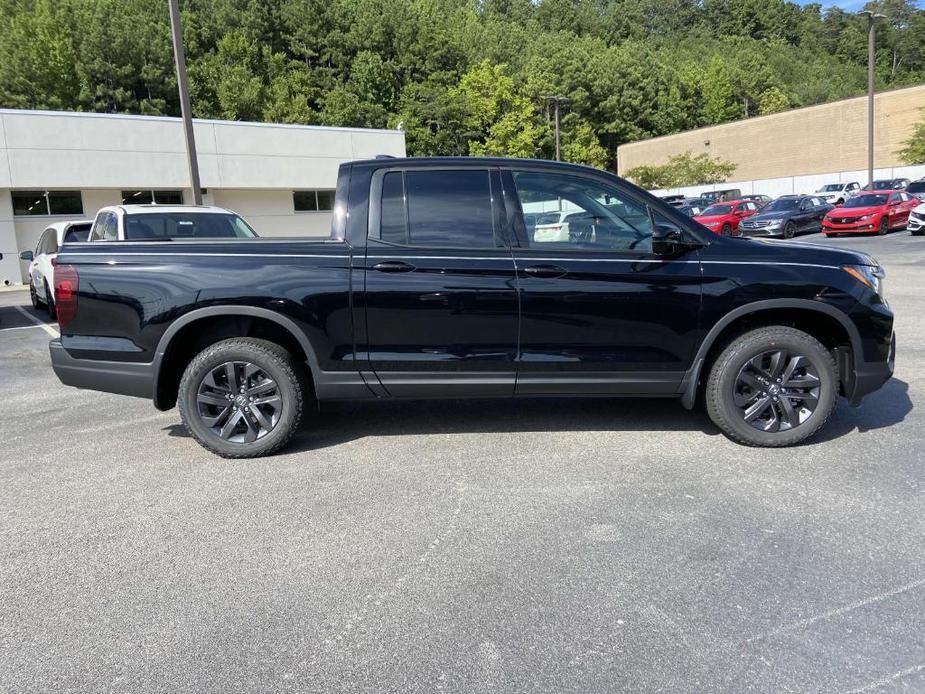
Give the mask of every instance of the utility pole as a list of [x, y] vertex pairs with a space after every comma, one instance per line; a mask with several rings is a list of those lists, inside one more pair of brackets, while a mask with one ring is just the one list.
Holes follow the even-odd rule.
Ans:
[[202, 196], [191, 111], [184, 48], [183, 43], [178, 0], [168, 0], [170, 15], [175, 62], [182, 117], [184, 125], [190, 177], [194, 205], [202, 205]]
[[874, 100], [875, 78], [875, 25], [877, 20], [886, 18], [885, 15], [867, 10], [862, 10], [859, 14], [867, 17], [868, 21], [868, 141], [868, 185], [874, 181]]
[[554, 104], [555, 143], [555, 157], [556, 161], [561, 161], [560, 129], [560, 105], [569, 101], [566, 97], [559, 95], [544, 95], [542, 98]]

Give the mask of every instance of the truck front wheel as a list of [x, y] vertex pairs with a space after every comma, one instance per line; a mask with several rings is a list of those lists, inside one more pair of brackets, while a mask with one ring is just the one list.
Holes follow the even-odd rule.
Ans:
[[711, 369], [706, 388], [706, 406], [711, 419], [731, 439], [751, 446], [778, 447], [797, 444], [815, 433], [825, 424], [836, 404], [838, 382], [835, 362], [830, 352], [816, 339], [803, 331], [784, 326], [770, 326], [753, 330], [734, 339], [721, 353]]
[[286, 350], [271, 341], [249, 338], [232, 338], [210, 345], [193, 359], [184, 372], [179, 387], [178, 404], [182, 421], [193, 438], [207, 449], [225, 458], [249, 458], [271, 454], [286, 444], [299, 428], [305, 400], [309, 393], [300, 367]]

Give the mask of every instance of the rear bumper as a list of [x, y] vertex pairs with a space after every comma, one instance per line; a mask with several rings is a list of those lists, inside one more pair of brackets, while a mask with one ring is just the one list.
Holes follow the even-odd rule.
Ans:
[[62, 345], [60, 339], [51, 340], [49, 347], [52, 366], [55, 374], [63, 384], [75, 387], [149, 399], [153, 399], [155, 366], [150, 363], [132, 363], [111, 361], [76, 359], [68, 354]]
[[852, 388], [845, 394], [852, 406], [857, 406], [864, 396], [882, 387], [892, 376], [895, 368], [896, 340], [895, 332], [891, 338], [890, 348], [887, 360], [883, 362], [860, 362], [856, 365]]

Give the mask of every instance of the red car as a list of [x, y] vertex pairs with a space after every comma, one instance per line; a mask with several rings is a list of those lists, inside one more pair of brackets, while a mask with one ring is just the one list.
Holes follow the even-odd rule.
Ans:
[[740, 199], [721, 202], [711, 205], [692, 218], [716, 233], [725, 236], [738, 235], [739, 222], [743, 219], [756, 214], [761, 207], [753, 200]]
[[891, 191], [861, 192], [849, 198], [843, 205], [828, 212], [822, 221], [822, 232], [828, 237], [844, 233], [872, 233], [885, 234], [892, 229], [905, 228], [911, 211], [921, 202], [918, 198], [900, 190]]

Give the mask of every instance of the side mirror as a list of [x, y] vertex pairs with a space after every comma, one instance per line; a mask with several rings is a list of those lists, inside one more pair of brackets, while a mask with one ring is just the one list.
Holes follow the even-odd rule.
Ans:
[[32, 262], [34, 260], [34, 256], [33, 251], [29, 250], [20, 252], [19, 256], [21, 260], [28, 262]]
[[652, 238], [652, 245], [653, 253], [660, 256], [668, 256], [673, 255], [679, 252], [683, 245], [683, 234], [680, 228], [672, 224], [660, 222], [656, 222]]

